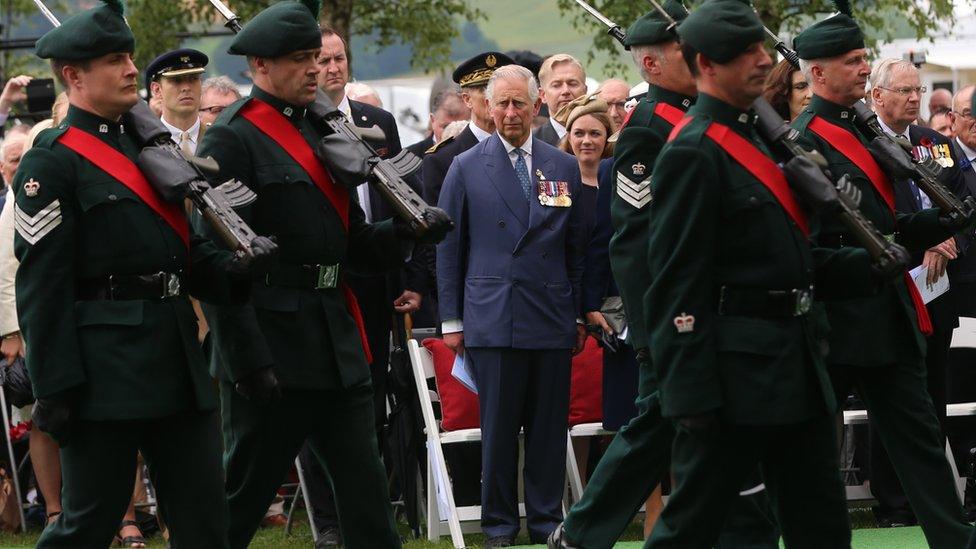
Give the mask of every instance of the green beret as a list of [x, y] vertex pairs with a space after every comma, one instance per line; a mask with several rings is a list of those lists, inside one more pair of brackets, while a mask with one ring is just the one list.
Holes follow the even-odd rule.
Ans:
[[[626, 31], [626, 36], [624, 42], [625, 49], [629, 50], [631, 46], [640, 45], [651, 45], [676, 39], [675, 29], [670, 29], [671, 22], [665, 19], [657, 10], [653, 9], [635, 21]], [[675, 22], [680, 23], [687, 17], [688, 12], [681, 3], [675, 0], [667, 0], [662, 6]]]
[[63, 21], [60, 26], [48, 32], [37, 41], [35, 54], [42, 59], [58, 59], [70, 61], [78, 61], [92, 59], [111, 53], [124, 52], [132, 53], [134, 49], [134, 36], [123, 17], [124, 8], [121, 0], [103, 0], [103, 5], [83, 11]]
[[320, 2], [308, 0], [302, 2], [289, 0], [277, 3], [265, 9], [249, 21], [235, 37], [228, 50], [228, 54], [270, 58], [278, 57], [297, 51], [321, 48], [321, 32], [318, 22]]
[[840, 13], [812, 25], [797, 35], [794, 39], [793, 46], [800, 58], [806, 60], [835, 57], [853, 50], [865, 48], [864, 35], [855, 20], [847, 14]]
[[753, 9], [746, 3], [741, 0], [707, 0], [702, 6], [692, 12], [678, 27], [678, 33], [681, 39], [710, 60], [722, 64], [729, 62], [741, 54], [754, 44], [763, 41], [765, 37], [763, 24]]

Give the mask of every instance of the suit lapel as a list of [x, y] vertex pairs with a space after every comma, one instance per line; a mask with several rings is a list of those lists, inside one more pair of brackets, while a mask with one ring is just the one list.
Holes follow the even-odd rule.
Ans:
[[489, 179], [512, 213], [527, 230], [529, 226], [529, 206], [526, 201], [505, 148], [497, 134], [493, 134], [486, 140], [485, 147], [482, 153], [484, 162], [484, 166]]

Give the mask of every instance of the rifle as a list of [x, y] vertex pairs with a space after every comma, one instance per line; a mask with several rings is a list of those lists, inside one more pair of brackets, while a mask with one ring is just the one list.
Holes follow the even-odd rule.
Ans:
[[[415, 238], [423, 242], [436, 243], [442, 240], [455, 224], [442, 209], [428, 205], [403, 179], [420, 168], [421, 160], [405, 149], [393, 159], [382, 159], [371, 145], [362, 136], [363, 131], [351, 125], [322, 90], [318, 88], [314, 102], [308, 108], [313, 124], [325, 134], [315, 148], [316, 156], [329, 170], [334, 179], [348, 188], [354, 188], [366, 181], [375, 187], [379, 193], [394, 209], [398, 217], [405, 221]], [[226, 21], [225, 25], [236, 34], [243, 29], [239, 19], [221, 0], [209, 0]]]
[[942, 168], [932, 157], [917, 161], [912, 157], [910, 143], [897, 140], [885, 132], [880, 125], [876, 114], [862, 101], [856, 101], [853, 107], [855, 114], [853, 122], [860, 131], [871, 138], [868, 149], [887, 174], [895, 179], [901, 180], [912, 179], [919, 187], [941, 211], [940, 219], [945, 226], [952, 229], [962, 229], [971, 223], [976, 215], [976, 201], [971, 196], [962, 201], [937, 180]]
[[624, 45], [624, 41], [626, 37], [626, 33], [621, 27], [605, 16], [595, 8], [583, 0], [575, 0], [580, 6], [592, 16], [603, 24], [608, 28], [608, 34], [622, 45]]
[[[198, 208], [202, 216], [232, 250], [236, 258], [246, 264], [256, 257], [251, 243], [258, 236], [236, 212], [233, 208], [252, 202], [257, 196], [238, 182], [231, 180], [213, 190], [203, 172], [216, 175], [218, 168], [213, 159], [186, 158], [173, 140], [169, 131], [143, 101], [138, 101], [123, 118], [123, 124], [130, 129], [143, 146], [136, 163], [152, 186], [167, 202], [180, 203], [187, 199]], [[33, 0], [41, 12], [56, 27], [60, 26], [60, 22], [41, 0]]]
[[[752, 104], [757, 116], [756, 129], [765, 141], [769, 144], [791, 187], [808, 207], [822, 215], [835, 216], [842, 222], [871, 256], [874, 270], [881, 276], [892, 278], [903, 272], [910, 260], [907, 250], [899, 244], [889, 241], [859, 210], [860, 194], [847, 175], [833, 184], [826, 171], [827, 162], [819, 152], [806, 150], [797, 142], [798, 132], [786, 123], [766, 100], [761, 96]], [[675, 26], [675, 21], [656, 0], [649, 0], [658, 12]], [[766, 27], [766, 33], [778, 41], [777, 48], [789, 49]], [[788, 60], [792, 57], [783, 54]]]

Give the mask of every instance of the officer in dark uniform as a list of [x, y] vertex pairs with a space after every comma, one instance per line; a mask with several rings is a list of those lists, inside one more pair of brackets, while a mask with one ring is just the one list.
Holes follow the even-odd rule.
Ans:
[[[820, 305], [811, 303], [813, 286], [821, 298], [839, 290], [868, 293], [876, 287], [867, 254], [860, 248], [813, 253], [808, 243], [809, 220], [756, 131], [750, 107], [760, 94], [773, 63], [763, 47], [764, 27], [752, 8], [739, 0], [709, 0], [678, 26], [684, 55], [697, 81], [699, 97], [658, 157], [651, 182], [648, 257], [650, 284], [643, 305], [653, 361], [661, 383], [661, 414], [676, 421], [672, 460], [676, 486], [648, 543], [654, 547], [707, 548], [717, 540], [723, 519], [747, 475], [759, 464], [788, 547], [837, 548], [850, 546], [850, 530], [835, 441], [833, 414], [836, 408], [823, 357], [826, 322]], [[832, 270], [815, 269], [815, 256]]]
[[126, 127], [129, 109], [137, 103], [137, 70], [132, 61], [134, 38], [123, 18], [121, 2], [109, 2], [71, 17], [37, 41], [36, 55], [51, 62], [53, 72], [69, 92], [70, 107], [62, 125], [40, 133], [16, 175], [16, 253], [21, 263], [16, 282], [21, 325], [26, 341], [28, 367], [37, 400], [33, 413], [35, 426], [57, 438], [62, 446], [63, 512], [42, 534], [37, 547], [103, 548], [109, 545], [132, 494], [133, 471], [140, 450], [147, 461], [174, 548], [226, 547], [227, 512], [222, 489], [215, 395], [197, 339], [197, 327], [187, 292], [204, 299], [243, 299], [247, 285], [227, 275], [232, 256], [191, 233], [181, 204], [164, 203], [134, 162], [141, 148]]
[[[671, 445], [675, 434], [671, 421], [662, 418], [657, 384], [647, 350], [649, 337], [644, 324], [642, 300], [650, 279], [647, 262], [648, 242], [648, 223], [652, 200], [650, 187], [655, 161], [669, 134], [695, 100], [695, 83], [682, 56], [679, 41], [660, 13], [653, 9], [627, 28], [625, 46], [633, 52], [639, 69], [649, 85], [648, 92], [631, 112], [615, 146], [613, 188], [610, 211], [615, 232], [609, 243], [610, 259], [614, 278], [626, 309], [628, 342], [639, 350], [639, 377], [636, 415], [614, 438], [590, 479], [582, 498], [567, 515], [563, 524], [550, 539], [550, 547], [608, 548], [612, 546], [669, 469]], [[768, 517], [764, 492], [753, 490], [736, 501], [718, 546], [776, 546], [778, 536]], [[670, 0], [663, 5], [673, 19], [680, 22], [688, 13], [676, 0]], [[655, 48], [657, 52], [645, 53], [647, 46]], [[747, 483], [752, 489], [758, 482]]]
[[[913, 284], [900, 277], [883, 285], [876, 293], [868, 297], [828, 302], [826, 307], [831, 326], [828, 357], [830, 375], [838, 400], [846, 399], [854, 388], [866, 405], [871, 424], [878, 433], [930, 546], [941, 548], [963, 547], [973, 529], [965, 518], [944, 451], [945, 441], [940, 431], [932, 400], [926, 389], [925, 344], [924, 331], [931, 331], [931, 322]], [[864, 97], [864, 84], [870, 70], [862, 32], [850, 13], [841, 13], [810, 26], [796, 37], [794, 44], [814, 93], [810, 103], [793, 123], [811, 147], [823, 153], [835, 178], [848, 174], [861, 192], [860, 210], [882, 233], [894, 235], [910, 252], [924, 250], [948, 239], [953, 231], [940, 222], [941, 211], [932, 208], [910, 213], [896, 213], [893, 185], [865, 146], [870, 141], [856, 129], [852, 105]], [[813, 239], [819, 246], [840, 248], [851, 245], [851, 235], [839, 222], [826, 220], [814, 228]]]
[[437, 204], [443, 181], [454, 158], [487, 138], [495, 131], [494, 124], [485, 105], [484, 90], [491, 75], [497, 67], [515, 63], [511, 58], [500, 52], [486, 52], [475, 56], [459, 65], [452, 74], [453, 81], [460, 86], [462, 98], [471, 111], [471, 123], [455, 137], [443, 140], [432, 147], [424, 158], [422, 171], [423, 177], [424, 198], [430, 204]]
[[315, 97], [321, 41], [314, 1], [276, 3], [255, 16], [234, 39], [228, 53], [246, 56], [255, 80], [251, 95], [229, 106], [206, 133], [199, 155], [212, 156], [221, 164], [221, 179], [236, 178], [257, 194], [257, 200], [239, 212], [254, 228], [277, 236], [281, 260], [264, 275], [253, 280], [249, 302], [243, 307], [204, 307], [214, 340], [214, 373], [219, 377], [225, 448], [226, 487], [230, 513], [230, 545], [239, 549], [248, 545], [280, 484], [306, 439], [331, 481], [344, 545], [351, 548], [388, 548], [401, 546], [394, 524], [384, 470], [377, 446], [366, 334], [356, 300], [344, 280], [346, 272], [375, 272], [401, 266], [411, 244], [399, 237], [401, 226], [390, 220], [368, 225], [352, 191], [335, 184], [312, 149], [323, 134], [305, 109]]

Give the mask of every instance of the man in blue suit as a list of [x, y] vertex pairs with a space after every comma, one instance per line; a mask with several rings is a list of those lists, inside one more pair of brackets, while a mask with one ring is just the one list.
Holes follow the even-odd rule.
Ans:
[[456, 229], [437, 247], [437, 272], [440, 312], [445, 343], [457, 352], [465, 352], [474, 372], [479, 395], [482, 436], [482, 528], [487, 538], [486, 548], [511, 546], [519, 529], [517, 487], [518, 435], [525, 428], [525, 501], [528, 529], [532, 543], [542, 543], [561, 520], [561, 499], [565, 483], [565, 460], [571, 357], [585, 341], [585, 331], [578, 321], [585, 241], [581, 197], [581, 180], [576, 159], [531, 136], [531, 124], [541, 105], [534, 76], [524, 67], [510, 65], [497, 68], [486, 86], [486, 102], [497, 132], [454, 159], [440, 192], [439, 205], [456, 221]]

